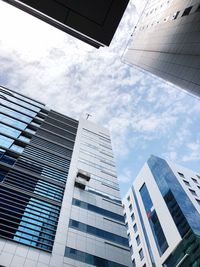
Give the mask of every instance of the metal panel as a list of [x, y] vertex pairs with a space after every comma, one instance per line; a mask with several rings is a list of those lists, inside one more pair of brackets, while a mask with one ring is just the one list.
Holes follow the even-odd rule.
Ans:
[[129, 0], [74, 0], [44, 0], [40, 1], [34, 0], [22, 0], [18, 1], [14, 0], [3, 0], [31, 14], [56, 27], [60, 29], [97, 48], [101, 46], [108, 46], [110, 43], [126, 8]]

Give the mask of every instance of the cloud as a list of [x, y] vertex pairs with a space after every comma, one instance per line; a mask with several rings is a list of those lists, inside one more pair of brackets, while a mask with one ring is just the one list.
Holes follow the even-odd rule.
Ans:
[[120, 175], [118, 177], [119, 182], [124, 183], [130, 183], [133, 179], [135, 177], [132, 177], [131, 171], [127, 169], [124, 169]]
[[188, 153], [182, 157], [182, 161], [185, 162], [197, 160], [200, 160], [200, 152], [199, 154], [200, 148], [200, 140], [198, 140], [195, 144], [194, 142], [192, 143], [187, 144]]
[[101, 48], [97, 50], [80, 41], [29, 15], [10, 6], [2, 1], [0, 3], [0, 23], [7, 26], [0, 28], [0, 80], [1, 84], [43, 102], [57, 111], [77, 119], [89, 112], [92, 116], [91, 120], [111, 129], [112, 142], [116, 157], [120, 182], [127, 185], [135, 176], [150, 154], [154, 153], [161, 156], [175, 160], [179, 163], [194, 161], [199, 167], [199, 159], [196, 148], [199, 144], [199, 134], [200, 130], [199, 123], [200, 106], [198, 100], [188, 95], [182, 90], [170, 84], [157, 79], [145, 72], [123, 63], [123, 55], [134, 27], [142, 11], [146, 1], [137, 0], [131, 1], [109, 48]]

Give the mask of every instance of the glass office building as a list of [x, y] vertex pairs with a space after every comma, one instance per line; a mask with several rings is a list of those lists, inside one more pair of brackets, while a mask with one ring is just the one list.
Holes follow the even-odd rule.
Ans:
[[136, 66], [178, 86], [191, 93], [200, 96], [200, 25], [200, 0], [192, 0], [188, 1], [180, 0], [148, 0], [137, 25], [135, 27], [131, 39], [131, 43], [125, 54], [125, 59], [127, 62]]
[[151, 156], [140, 172], [123, 201], [124, 211], [126, 222], [127, 231], [129, 238], [129, 245], [131, 248], [133, 266], [142, 267], [146, 266], [167, 267], [185, 267], [192, 266], [190, 267], [200, 266], [200, 176], [193, 172], [180, 166], [173, 164], [155, 156]]
[[0, 216], [0, 265], [7, 267], [59, 267], [74, 266], [127, 267], [131, 266], [130, 253], [125, 228], [117, 179], [109, 134], [107, 130], [83, 119], [78, 121], [51, 110], [41, 103], [6, 88], [0, 86], [0, 192], [1, 199]]

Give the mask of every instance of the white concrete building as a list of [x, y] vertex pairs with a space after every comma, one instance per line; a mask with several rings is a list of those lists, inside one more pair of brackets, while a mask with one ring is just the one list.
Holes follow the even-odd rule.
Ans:
[[0, 267], [87, 267], [91, 266], [106, 267], [131, 267], [131, 260], [123, 214], [110, 138], [108, 130], [84, 119], [77, 121], [47, 108], [45, 105], [34, 100], [21, 95], [4, 87], [0, 87], [0, 120], [0, 193], [1, 197], [0, 220]]
[[173, 164], [155, 156], [151, 156], [140, 172], [123, 200], [124, 212], [129, 240], [129, 245], [131, 249], [133, 266], [142, 267], [150, 267], [154, 266], [159, 267], [177, 267], [200, 266], [200, 176], [192, 171], [180, 166]]
[[137, 66], [186, 90], [200, 97], [200, 0], [148, 0], [143, 13], [134, 31], [130, 46], [125, 55], [125, 60], [129, 63]]

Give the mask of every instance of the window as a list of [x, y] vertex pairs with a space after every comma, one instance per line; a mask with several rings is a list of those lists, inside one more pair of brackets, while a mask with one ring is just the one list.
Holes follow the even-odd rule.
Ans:
[[128, 223], [125, 224], [127, 231], [129, 229], [128, 224]]
[[122, 267], [126, 267], [126, 266], [113, 261], [107, 260], [103, 258], [98, 257], [91, 254], [86, 253], [69, 247], [65, 247], [65, 252], [64, 256], [81, 262], [95, 266], [99, 267], [108, 266]]
[[[53, 246], [53, 241], [55, 237], [57, 223], [59, 215], [60, 207], [54, 204], [51, 204], [43, 200], [40, 200], [36, 198], [30, 197], [30, 195], [24, 193], [20, 193], [12, 189], [2, 188], [1, 195], [7, 200], [2, 203], [2, 208], [8, 211], [6, 214], [2, 215], [1, 220], [3, 226], [0, 231], [2, 237], [8, 237], [8, 234], [1, 230], [6, 227], [8, 232], [13, 240], [18, 241], [21, 243], [30, 245], [41, 248], [46, 250], [51, 251]], [[13, 222], [13, 218], [16, 218], [15, 223], [6, 223], [7, 220]], [[23, 182], [20, 181], [22, 185]]]
[[135, 216], [133, 212], [131, 215], [132, 222], [133, 221], [135, 220]]
[[7, 164], [12, 165], [15, 163], [16, 159], [11, 157], [7, 155], [6, 156], [6, 151], [1, 149], [0, 149], [0, 162], [3, 162]]
[[178, 15], [179, 15], [180, 11], [176, 12], [174, 15], [174, 19], [173, 17], [174, 20], [177, 19]]
[[20, 135], [18, 139], [25, 142], [29, 143], [30, 142], [30, 138], [26, 137], [27, 136]]
[[140, 239], [139, 234], [136, 238], [137, 245], [139, 246], [141, 242]]
[[192, 182], [198, 183], [198, 181], [196, 179], [191, 177], [191, 179], [194, 181]]
[[0, 145], [6, 148], [10, 148], [10, 147], [14, 141], [13, 139], [7, 137], [0, 134]]
[[4, 179], [7, 173], [6, 171], [0, 170], [0, 181], [1, 183]]
[[130, 201], [130, 196], [129, 197], [128, 195], [127, 200]]
[[81, 201], [77, 199], [73, 198], [72, 203], [74, 205], [79, 207], [93, 212], [110, 218], [121, 222], [124, 222], [124, 217], [118, 214], [105, 209], [99, 207], [83, 201]]
[[184, 174], [179, 172], [178, 171], [179, 176], [184, 177]]
[[132, 266], [135, 267], [136, 267], [136, 263], [134, 258], [132, 261]]
[[141, 261], [144, 257], [143, 250], [141, 248], [139, 252], [140, 257]]
[[125, 212], [124, 217], [125, 222], [127, 220], [127, 216]]
[[197, 196], [197, 195], [195, 191], [196, 190], [191, 189], [188, 190], [194, 195]]
[[32, 118], [27, 116], [23, 114], [8, 108], [9, 107], [1, 106], [0, 108], [0, 112], [1, 111], [17, 119], [19, 119], [28, 123], [30, 123], [32, 119]]
[[130, 247], [130, 252], [132, 256], [133, 253], [133, 249], [132, 244]]
[[66, 183], [65, 182], [67, 178], [67, 172], [63, 172], [53, 167], [48, 166], [46, 163], [39, 162], [36, 160], [26, 158], [21, 156], [18, 160], [16, 164], [18, 166], [20, 166], [24, 168], [25, 169], [30, 170], [36, 173], [38, 173], [42, 176], [47, 177], [54, 180], [64, 183]]
[[200, 5], [198, 5], [198, 8], [197, 6], [196, 12], [200, 12]]
[[182, 181], [188, 186], [190, 186], [190, 183], [188, 181], [184, 180]]
[[128, 236], [129, 243], [131, 240], [130, 233], [129, 232], [127, 236]]
[[155, 209], [153, 209], [153, 204], [148, 190], [145, 183], [143, 185], [140, 190], [141, 197], [143, 202], [151, 229], [160, 255], [162, 255], [168, 247], [168, 244], [161, 225]]
[[132, 213], [133, 208], [131, 203], [129, 206], [130, 213], [131, 211]]
[[0, 114], [0, 121], [1, 121], [9, 125], [17, 128], [21, 130], [24, 130], [26, 128], [27, 124], [23, 123], [24, 122], [19, 121], [16, 119], [14, 119], [10, 117], [3, 114]]
[[189, 6], [191, 7], [186, 8], [183, 13], [182, 16], [182, 17], [185, 16], [189, 15], [190, 12], [193, 6]]
[[186, 219], [179, 206], [171, 191], [169, 189], [169, 191], [165, 196], [164, 198], [165, 202], [166, 203], [170, 213], [171, 213], [171, 215], [182, 238], [187, 233], [190, 228], [189, 224], [188, 224]]
[[21, 132], [17, 130], [16, 130], [13, 128], [3, 124], [1, 124], [0, 127], [0, 129], [3, 133], [15, 138], [17, 138], [20, 134]]
[[200, 199], [196, 199], [197, 202], [200, 206]]
[[18, 145], [14, 144], [9, 148], [19, 153], [22, 153], [24, 149], [25, 148]]
[[138, 229], [137, 226], [136, 222], [133, 226], [134, 232], [136, 233]]
[[35, 134], [36, 131], [27, 127], [25, 130], [30, 133], [33, 134]]
[[92, 226], [90, 225], [85, 224], [81, 222], [70, 219], [69, 223], [69, 227], [85, 233], [87, 233], [94, 236], [105, 239], [106, 240], [111, 241], [124, 246], [128, 247], [128, 245], [127, 238], [125, 238], [123, 237], [109, 232]]

